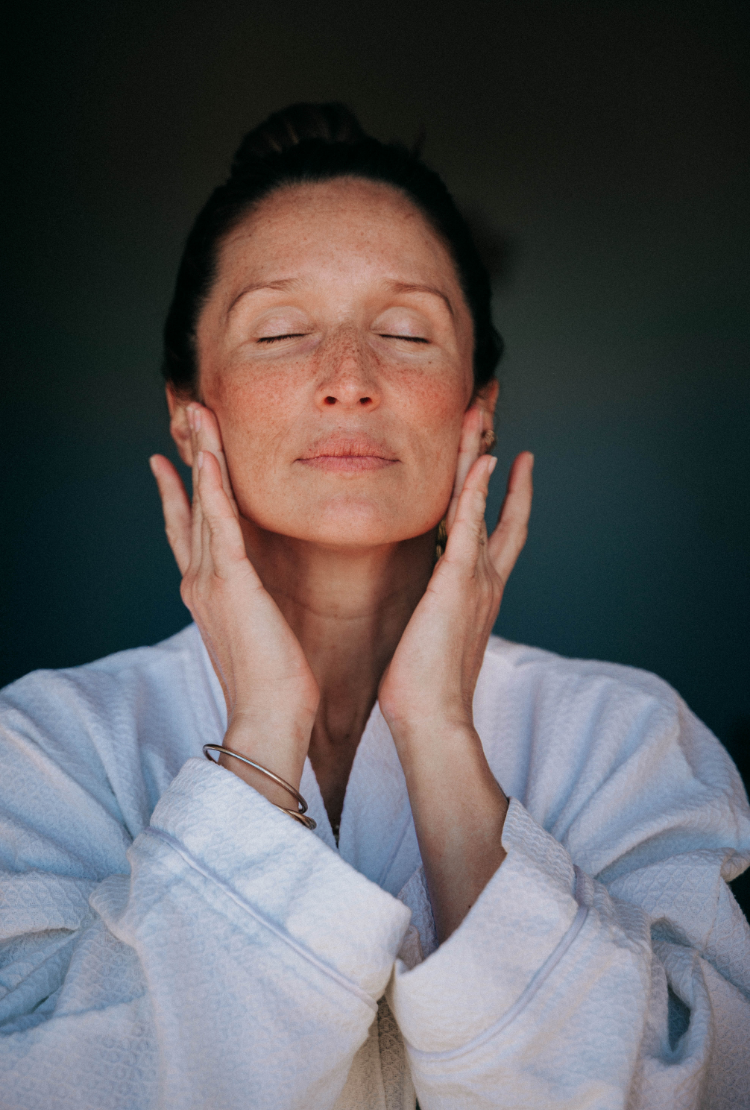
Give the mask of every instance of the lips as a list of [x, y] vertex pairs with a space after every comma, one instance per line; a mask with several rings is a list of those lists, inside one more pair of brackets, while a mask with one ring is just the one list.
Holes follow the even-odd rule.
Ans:
[[394, 453], [371, 437], [364, 434], [348, 435], [339, 435], [327, 437], [319, 441], [306, 451], [296, 461], [307, 467], [341, 473], [355, 473], [386, 468], [398, 463], [398, 457]]

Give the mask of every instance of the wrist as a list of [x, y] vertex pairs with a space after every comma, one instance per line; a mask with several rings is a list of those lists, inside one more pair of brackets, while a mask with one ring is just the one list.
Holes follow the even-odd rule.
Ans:
[[423, 722], [400, 734], [398, 740], [394, 738], [413, 808], [424, 806], [433, 811], [438, 804], [445, 817], [452, 813], [461, 811], [465, 806], [481, 808], [486, 805], [493, 811], [507, 807], [507, 798], [490, 769], [479, 735], [471, 723], [443, 721]]
[[456, 745], [481, 744], [470, 715], [462, 711], [442, 710], [436, 712], [432, 709], [430, 713], [410, 714], [409, 718], [386, 719], [397, 748], [421, 748], [427, 745], [431, 750], [438, 746], [450, 748]]
[[[254, 716], [234, 713], [222, 743], [224, 747], [259, 764], [298, 790], [309, 745], [309, 731], [305, 737], [304, 726], [297, 722], [264, 720], [261, 724]], [[294, 803], [288, 792], [266, 776], [237, 759], [221, 754], [218, 761], [221, 766], [231, 771], [273, 803], [288, 808], [294, 808]]]

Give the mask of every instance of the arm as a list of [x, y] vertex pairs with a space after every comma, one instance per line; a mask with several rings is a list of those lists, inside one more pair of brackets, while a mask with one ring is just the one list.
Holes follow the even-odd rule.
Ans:
[[[707, 849], [659, 858], [660, 845], [650, 845], [655, 861], [637, 866], [607, 886], [574, 867], [569, 852], [537, 823], [517, 800], [511, 800], [502, 838], [507, 857], [466, 918], [446, 943], [410, 972], [399, 960], [387, 996], [405, 1039], [415, 1087], [423, 1110], [536, 1106], [573, 1110], [586, 1106], [639, 1110], [747, 1106], [750, 1087], [750, 937], [746, 923], [720, 874], [732, 861], [732, 850]], [[746, 816], [745, 851], [750, 847]]]
[[483, 413], [475, 406], [465, 416], [453, 499], [448, 511], [449, 543], [404, 633], [380, 686], [379, 702], [394, 739], [403, 768], [439, 938], [443, 941], [458, 927], [504, 859], [501, 835], [509, 801], [491, 771], [473, 722], [473, 698], [488, 639], [497, 616], [504, 587], [524, 543], [531, 506], [533, 457], [527, 452], [516, 457], [498, 527], [488, 540], [484, 517], [488, 485], [496, 460], [480, 454]]
[[[165, 791], [144, 830], [130, 841], [100, 761], [79, 751], [77, 737], [65, 752], [46, 757], [75, 708], [88, 718], [90, 708], [82, 697], [78, 707], [65, 700], [48, 714], [49, 736], [34, 736], [34, 712], [7, 733], [4, 809], [13, 817], [0, 844], [6, 852], [5, 888], [12, 903], [6, 912], [0, 1050], [3, 1093], [19, 1107], [151, 1107], [256, 1106], [329, 1110], [343, 1087], [355, 1054], [367, 1035], [409, 920], [406, 908], [352, 869], [315, 837], [273, 806], [290, 807], [288, 794], [235, 760], [218, 767], [190, 759]], [[195, 495], [192, 510], [176, 474], [164, 458], [153, 461], [164, 503], [168, 535], [183, 575], [182, 596], [196, 619], [226, 698], [229, 722], [224, 744], [270, 768], [298, 788], [317, 702], [317, 687], [301, 648], [246, 557], [215, 421], [204, 409], [205, 425], [194, 420], [191, 435]], [[107, 765], [118, 763], [117, 735], [88, 722], [113, 750]]]
[[67, 760], [50, 758], [16, 708], [3, 736], [1, 783], [4, 826], [1, 844], [0, 1101], [10, 1108], [115, 1108], [237, 1106], [331, 1108], [344, 1084], [355, 1053], [365, 1038], [409, 919], [404, 907], [342, 862], [335, 853], [227, 771], [190, 759], [163, 795], [146, 827], [130, 845], [102, 773], [92, 774], [93, 760], [75, 770], [75, 752]]
[[[738, 849], [750, 857], [747, 803], [730, 783], [718, 788], [700, 812], [693, 812], [691, 790], [704, 790], [691, 776], [683, 797], [684, 757], [668, 768], [662, 757], [666, 747], [683, 743], [675, 716], [656, 713], [652, 733], [630, 762], [631, 778], [617, 774], [576, 816], [601, 842], [598, 855], [615, 845], [620, 851], [596, 881], [574, 867], [573, 860], [592, 862], [596, 852], [571, 843], [575, 855], [545, 830], [547, 813], [531, 815], [496, 784], [472, 723], [476, 643], [483, 651], [507, 575], [523, 540], [531, 484], [521, 456], [514, 467], [499, 528], [488, 541], [483, 525], [486, 462], [474, 462], [459, 498], [446, 552], [402, 639], [381, 688], [381, 707], [390, 725], [407, 781], [440, 947], [412, 971], [399, 962], [387, 996], [407, 1044], [414, 1081], [422, 1109], [525, 1106], [663, 1108], [747, 1105], [750, 1076], [746, 1045], [750, 1039], [750, 941], [747, 926], [721, 876]], [[643, 825], [644, 796], [654, 778], [666, 790], [654, 793], [654, 832]], [[572, 767], [584, 767], [578, 753], [568, 752]]]
[[[196, 403], [178, 410], [179, 420], [187, 423], [179, 438], [184, 459], [192, 465], [193, 501], [191, 506], [181, 480], [171, 462], [162, 456], [152, 456], [151, 464], [163, 504], [167, 537], [182, 576], [181, 596], [199, 629], [226, 700], [228, 724], [223, 746], [263, 765], [298, 790], [320, 696], [317, 684], [301, 646], [248, 559], [216, 418], [210, 410]], [[219, 764], [251, 785], [275, 805], [290, 808], [290, 795], [273, 781], [234, 758], [221, 754]]]

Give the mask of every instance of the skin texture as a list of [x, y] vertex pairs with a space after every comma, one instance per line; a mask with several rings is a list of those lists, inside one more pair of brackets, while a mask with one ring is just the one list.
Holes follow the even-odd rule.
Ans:
[[[192, 506], [173, 467], [163, 456], [153, 456], [169, 540], [183, 576], [182, 595], [203, 636], [226, 697], [229, 723], [224, 745], [261, 763], [298, 787], [305, 758], [309, 754], [331, 821], [338, 823], [356, 747], [377, 696], [404, 769], [439, 936], [443, 940], [457, 927], [504, 858], [500, 835], [508, 803], [486, 762], [472, 719], [473, 692], [505, 582], [524, 543], [531, 500], [531, 455], [516, 458], [499, 526], [488, 539], [483, 516], [493, 459], [482, 455], [482, 431], [491, 428], [497, 383], [475, 395], [472, 376], [472, 322], [448, 251], [412, 203], [389, 185], [343, 177], [330, 182], [284, 188], [264, 200], [223, 243], [215, 282], [196, 329], [200, 380], [197, 400], [168, 393], [172, 432], [183, 460], [194, 468]], [[237, 761], [222, 756], [222, 763], [279, 806], [294, 805], [287, 793]], [[450, 530], [446, 553], [434, 568], [435, 528], [445, 515]]]

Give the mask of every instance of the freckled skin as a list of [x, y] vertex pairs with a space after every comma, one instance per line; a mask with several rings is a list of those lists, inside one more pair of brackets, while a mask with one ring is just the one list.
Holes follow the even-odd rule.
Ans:
[[[341, 817], [350, 770], [369, 714], [377, 698], [401, 760], [439, 936], [442, 940], [458, 926], [504, 858], [502, 831], [508, 802], [487, 763], [471, 712], [476, 682], [507, 577], [524, 542], [531, 501], [531, 457], [520, 455], [514, 465], [501, 521], [492, 537], [485, 536], [484, 511], [490, 468], [479, 456], [497, 396], [496, 381], [473, 396], [472, 322], [447, 248], [408, 198], [388, 185], [351, 178], [283, 189], [268, 197], [224, 240], [216, 278], [197, 327], [200, 407], [168, 390], [173, 435], [184, 461], [193, 466], [194, 498], [192, 509], [174, 467], [161, 455], [152, 459], [165, 510], [167, 533], [183, 574], [183, 596], [198, 625], [226, 695], [228, 721], [225, 746], [273, 770], [297, 788], [308, 755], [334, 828]], [[223, 764], [281, 807], [290, 802], [284, 790], [232, 757], [222, 755]], [[434, 565], [434, 530], [449, 506], [449, 541], [445, 557]], [[220, 471], [225, 456], [232, 490]], [[228, 495], [234, 491], [239, 521]]]
[[[472, 324], [448, 250], [411, 202], [391, 186], [358, 179], [340, 178], [330, 182], [284, 188], [271, 195], [228, 236], [221, 249], [217, 278], [200, 318], [197, 336], [202, 400], [217, 416], [239, 509], [249, 526], [318, 544], [356, 547], [398, 542], [427, 533], [440, 522], [450, 498], [463, 416], [472, 398]], [[299, 461], [322, 437], [366, 434], [392, 462], [372, 471], [337, 473], [317, 469]], [[292, 280], [285, 288], [247, 288]], [[407, 285], [430, 286], [436, 293], [402, 288]]]

